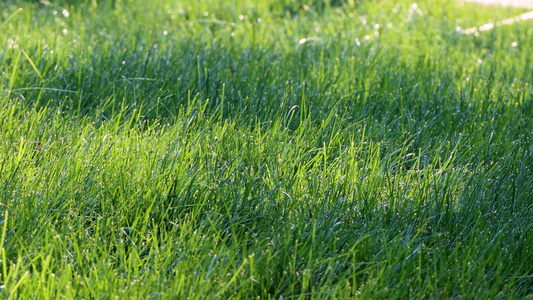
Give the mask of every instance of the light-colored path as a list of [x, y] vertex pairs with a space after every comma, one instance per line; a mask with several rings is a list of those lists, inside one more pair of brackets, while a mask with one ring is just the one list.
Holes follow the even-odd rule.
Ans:
[[[496, 26], [509, 25], [514, 23], [533, 19], [533, 11], [531, 11], [518, 16], [514, 17], [493, 23], [489, 23], [482, 25], [478, 27], [474, 27], [462, 30], [459, 31], [464, 34], [473, 34], [477, 35], [480, 31], [484, 31], [491, 30]], [[527, 8], [533, 8], [533, 0], [466, 0], [466, 1], [489, 5], [498, 5], [518, 7]]]
[[533, 0], [467, 0], [467, 1], [490, 5], [497, 5], [510, 6], [526, 8], [533, 8]]

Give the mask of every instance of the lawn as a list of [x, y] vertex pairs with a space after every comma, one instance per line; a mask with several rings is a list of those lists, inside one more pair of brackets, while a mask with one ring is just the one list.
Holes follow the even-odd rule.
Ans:
[[263, 299], [370, 299], [500, 299], [533, 299], [533, 21], [523, 21], [466, 36], [461, 30], [520, 15], [525, 9], [489, 7], [449, 0], [396, 1], [344, 0], [185, 1], [97, 0], [22, 1], [4, 0], [0, 5], [0, 297], [17, 299], [111, 299], [116, 298]]

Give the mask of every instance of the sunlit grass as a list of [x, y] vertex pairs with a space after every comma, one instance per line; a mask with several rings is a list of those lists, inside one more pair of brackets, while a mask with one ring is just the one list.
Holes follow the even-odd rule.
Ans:
[[352, 1], [308, 2], [296, 0], [239, 1], [63, 1], [54, 2], [6, 1], [0, 12], [0, 71], [0, 196], [2, 239], [0, 243], [2, 296], [20, 298], [221, 298], [450, 298], [463, 297], [481, 299], [532, 297], [533, 289], [533, 148], [532, 23], [520, 22], [475, 35], [461, 35], [463, 29], [519, 15], [525, 11], [514, 8], [495, 9], [457, 1]]

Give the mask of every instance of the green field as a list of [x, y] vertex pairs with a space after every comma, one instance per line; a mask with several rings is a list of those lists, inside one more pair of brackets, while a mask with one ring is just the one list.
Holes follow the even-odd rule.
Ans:
[[119, 0], [3, 1], [0, 5], [0, 298], [20, 299], [112, 299], [116, 298], [233, 299], [452, 299], [533, 299], [533, 21], [523, 21], [470, 35], [459, 33], [463, 29], [520, 15], [524, 9], [486, 7], [450, 0], [397, 1], [347, 0], [196, 0]]

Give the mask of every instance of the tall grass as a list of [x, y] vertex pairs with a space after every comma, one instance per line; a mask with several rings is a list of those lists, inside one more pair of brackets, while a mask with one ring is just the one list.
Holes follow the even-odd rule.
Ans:
[[0, 13], [0, 71], [0, 203], [2, 219], [0, 294], [7, 298], [273, 298], [471, 298], [482, 299], [531, 297], [533, 293], [533, 147], [532, 30], [529, 23], [518, 23], [470, 36], [460, 35], [456, 27], [467, 28], [522, 13], [515, 8], [496, 9], [452, 1], [420, 1], [416, 3], [389, 1], [208, 1], [63, 1], [52, 2], [6, 1]]

